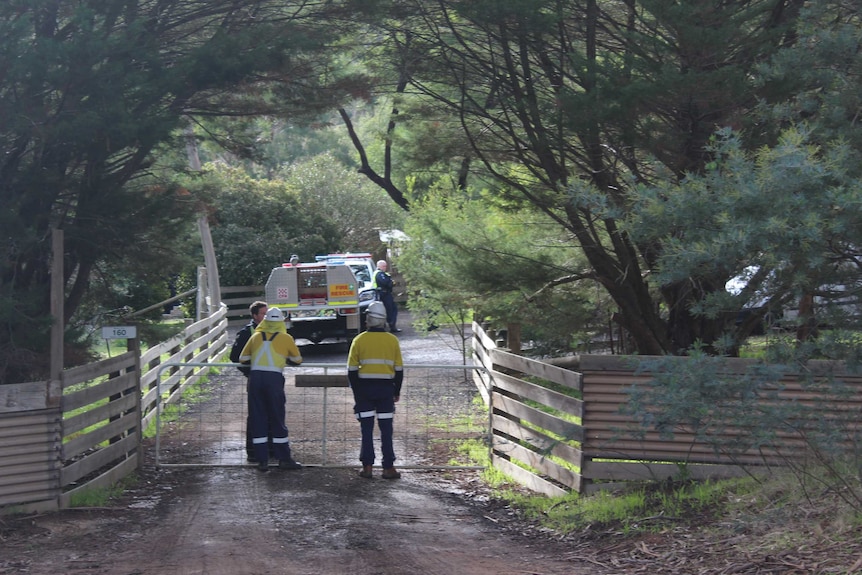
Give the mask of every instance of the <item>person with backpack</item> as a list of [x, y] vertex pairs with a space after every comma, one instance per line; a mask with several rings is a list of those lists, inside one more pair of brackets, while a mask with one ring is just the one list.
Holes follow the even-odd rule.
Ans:
[[[239, 363], [241, 351], [244, 347], [257, 327], [264, 318], [268, 310], [268, 303], [259, 300], [252, 303], [249, 308], [251, 320], [237, 332], [235, 339], [232, 346], [229, 358], [232, 363]], [[250, 400], [249, 402], [247, 412], [245, 448], [248, 462], [253, 463], [257, 463], [252, 445]], [[249, 390], [249, 377], [251, 368], [247, 365], [241, 365], [237, 368], [246, 378], [246, 385], [247, 397]], [[272, 454], [272, 444], [270, 440], [269, 445], [270, 456]]]
[[258, 471], [268, 472], [269, 454], [267, 444], [270, 436], [273, 446], [273, 454], [280, 470], [302, 469], [302, 465], [292, 458], [285, 418], [286, 397], [284, 388], [285, 382], [283, 370], [286, 365], [301, 365], [302, 357], [293, 337], [287, 333], [283, 314], [279, 308], [270, 308], [247, 342], [240, 354], [240, 362], [250, 365], [249, 388], [250, 423], [254, 456], [257, 461]]

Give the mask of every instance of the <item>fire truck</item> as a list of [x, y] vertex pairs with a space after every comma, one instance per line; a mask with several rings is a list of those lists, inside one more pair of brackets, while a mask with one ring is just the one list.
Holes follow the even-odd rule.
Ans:
[[372, 286], [374, 264], [370, 254], [331, 254], [318, 257], [314, 263], [285, 263], [273, 269], [265, 285], [266, 300], [269, 306], [281, 309], [285, 313], [289, 333], [296, 339], [304, 339], [316, 344], [325, 341], [350, 341], [365, 328], [364, 310], [376, 298]]

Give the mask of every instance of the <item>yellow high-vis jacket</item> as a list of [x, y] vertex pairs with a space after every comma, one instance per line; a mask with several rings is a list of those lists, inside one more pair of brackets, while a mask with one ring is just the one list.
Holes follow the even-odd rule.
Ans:
[[288, 362], [292, 365], [299, 365], [302, 361], [301, 355], [292, 336], [284, 332], [266, 332], [258, 330], [254, 332], [240, 354], [240, 363], [250, 363], [252, 372], [256, 370], [281, 372]]
[[399, 340], [393, 334], [383, 331], [370, 330], [357, 335], [351, 344], [348, 359], [348, 378], [351, 382], [368, 381], [391, 381], [395, 387], [395, 395], [399, 395], [403, 379], [403, 364]]

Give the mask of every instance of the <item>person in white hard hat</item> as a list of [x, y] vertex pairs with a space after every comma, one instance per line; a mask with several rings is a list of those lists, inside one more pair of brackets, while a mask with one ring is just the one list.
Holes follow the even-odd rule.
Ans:
[[268, 437], [271, 437], [272, 447], [279, 469], [299, 469], [303, 466], [292, 458], [288, 437], [288, 429], [285, 423], [285, 405], [286, 401], [283, 370], [286, 364], [299, 365], [303, 360], [292, 336], [287, 333], [283, 314], [279, 308], [270, 308], [240, 353], [240, 363], [250, 364], [249, 389], [249, 406], [254, 456], [257, 461], [259, 471], [268, 472]]
[[[262, 301], [255, 301], [250, 305], [249, 310], [251, 316], [251, 320], [237, 332], [230, 354], [230, 361], [234, 363], [239, 363], [240, 354], [257, 327], [263, 320], [268, 310], [268, 306], [266, 302]], [[246, 424], [246, 447], [247, 461], [253, 463], [257, 462], [254, 453], [251, 428], [251, 419], [250, 415], [251, 411], [249, 402]], [[240, 365], [238, 368], [246, 379], [246, 388], [247, 396], [250, 397], [249, 390], [250, 365]], [[274, 456], [270, 441], [270, 456]]]
[[395, 456], [393, 444], [393, 424], [395, 405], [399, 400], [403, 381], [403, 365], [400, 345], [397, 337], [386, 331], [387, 317], [385, 308], [380, 301], [370, 303], [366, 312], [367, 330], [353, 339], [348, 356], [348, 378], [355, 400], [354, 411], [361, 427], [361, 445], [359, 458], [362, 465], [359, 475], [364, 478], [371, 478], [375, 455], [373, 440], [374, 423], [376, 418], [380, 431], [382, 458], [382, 478], [397, 479], [402, 475], [394, 468]]

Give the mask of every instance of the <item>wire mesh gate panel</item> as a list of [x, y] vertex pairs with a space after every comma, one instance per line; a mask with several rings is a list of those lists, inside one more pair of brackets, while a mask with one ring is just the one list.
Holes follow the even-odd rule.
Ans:
[[[394, 441], [398, 467], [406, 468], [474, 467], [456, 448], [467, 439], [486, 442], [488, 414], [472, 381], [473, 366], [405, 366], [403, 386], [394, 419]], [[245, 441], [247, 420], [247, 394], [245, 377], [211, 377], [190, 389], [174, 404], [160, 407], [156, 446], [156, 464], [167, 466], [217, 466], [246, 465]], [[301, 367], [285, 369], [286, 419], [293, 458], [307, 465], [336, 466], [359, 466], [360, 428], [354, 414], [352, 392], [347, 385], [346, 367], [334, 364], [305, 364]], [[379, 429], [375, 428], [375, 447], [378, 465], [380, 460]]]

